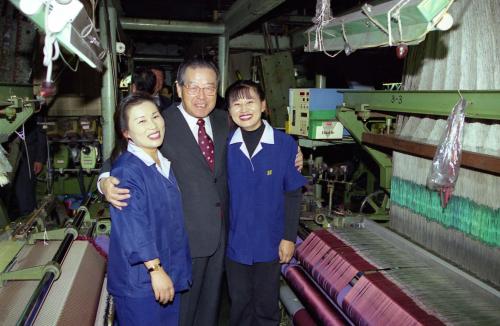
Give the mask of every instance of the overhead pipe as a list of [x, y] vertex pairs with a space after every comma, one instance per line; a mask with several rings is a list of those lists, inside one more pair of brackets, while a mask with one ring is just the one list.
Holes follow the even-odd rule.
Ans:
[[[227, 86], [228, 59], [229, 49], [227, 36], [225, 34], [225, 25], [216, 23], [195, 22], [151, 19], [131, 18], [124, 17], [119, 20], [123, 29], [130, 30], [155, 31], [166, 32], [183, 33], [213, 34], [218, 35], [218, 63], [220, 74], [220, 80], [219, 95], [223, 95]], [[168, 58], [164, 60], [151, 60], [157, 62], [179, 62]], [[149, 61], [147, 57], [134, 58], [134, 61]]]
[[165, 32], [195, 33], [204, 34], [224, 34], [225, 30], [224, 24], [201, 22], [180, 21], [170, 20], [148, 19], [138, 18], [122, 17], [120, 21], [122, 28], [126, 30], [156, 31]]
[[228, 38], [224, 35], [218, 36], [218, 65], [219, 69], [220, 77], [219, 95], [223, 97], [228, 83], [228, 77], [227, 79], [228, 71], [228, 57], [229, 53]]
[[146, 62], [165, 63], [180, 63], [184, 61], [184, 59], [183, 58], [175, 57], [168, 57], [148, 56], [135, 56], [134, 58], [133, 56], [133, 61], [138, 62]]

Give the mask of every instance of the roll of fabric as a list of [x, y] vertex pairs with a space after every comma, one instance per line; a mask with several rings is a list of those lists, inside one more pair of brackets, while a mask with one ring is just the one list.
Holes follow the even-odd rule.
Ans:
[[303, 305], [293, 292], [289, 286], [283, 283], [280, 287], [280, 300], [286, 309], [288, 313], [292, 318], [293, 326], [316, 326], [317, 324]]
[[[315, 319], [318, 324], [328, 326], [345, 325], [346, 322], [336, 309], [316, 286], [299, 266], [289, 266], [285, 271], [284, 275], [290, 286], [294, 291], [298, 297], [308, 310], [309, 314]], [[297, 316], [298, 319], [300, 317], [304, 318], [308, 318], [303, 316]], [[301, 323], [306, 321], [299, 320]]]

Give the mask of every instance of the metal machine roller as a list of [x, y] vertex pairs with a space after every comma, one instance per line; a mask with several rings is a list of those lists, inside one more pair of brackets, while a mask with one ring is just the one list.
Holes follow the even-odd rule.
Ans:
[[42, 213], [47, 205], [43, 205], [41, 209], [37, 210], [27, 222], [21, 224], [9, 234], [3, 234], [3, 239], [0, 243], [2, 249], [0, 281], [0, 325], [85, 325], [104, 324], [108, 300], [104, 281], [106, 265], [106, 259], [91, 239], [79, 235], [92, 234], [96, 223], [90, 219], [86, 206], [80, 207], [72, 223], [65, 228], [48, 231], [43, 230]]

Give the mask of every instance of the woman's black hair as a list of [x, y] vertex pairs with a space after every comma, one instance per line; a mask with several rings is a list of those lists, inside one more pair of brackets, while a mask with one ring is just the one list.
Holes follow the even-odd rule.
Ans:
[[231, 104], [231, 103], [239, 99], [246, 98], [251, 98], [251, 90], [253, 90], [258, 96], [261, 102], [265, 100], [265, 95], [262, 89], [259, 84], [254, 82], [250, 80], [239, 80], [234, 83], [226, 89], [225, 98], [228, 108]]
[[128, 130], [128, 126], [129, 110], [133, 107], [137, 105], [141, 104], [145, 102], [150, 102], [156, 105], [152, 96], [146, 93], [142, 92], [136, 92], [122, 99], [118, 108], [114, 114], [114, 121], [116, 137], [116, 143], [111, 155], [111, 162], [114, 162], [121, 154], [127, 150], [128, 143], [128, 139], [124, 138], [123, 132]]

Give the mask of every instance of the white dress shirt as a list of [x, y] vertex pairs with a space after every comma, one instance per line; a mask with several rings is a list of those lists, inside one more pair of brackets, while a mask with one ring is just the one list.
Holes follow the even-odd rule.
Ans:
[[[182, 103], [180, 103], [178, 107], [185, 119], [197, 143], [198, 141], [198, 132], [199, 126], [197, 125], [198, 119], [188, 114], [183, 107]], [[213, 141], [213, 135], [210, 119], [208, 116], [204, 118], [206, 132]]]

